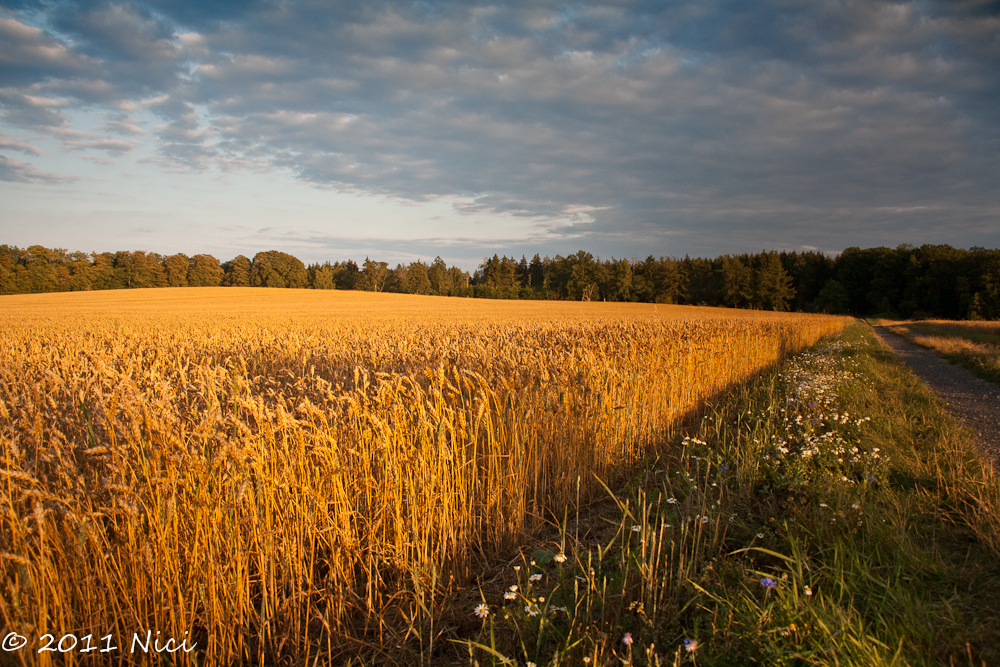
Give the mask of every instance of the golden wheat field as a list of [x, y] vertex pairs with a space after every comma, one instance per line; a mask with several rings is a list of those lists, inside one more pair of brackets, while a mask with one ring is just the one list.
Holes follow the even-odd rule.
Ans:
[[360, 647], [403, 647], [435, 620], [437, 598], [466, 583], [494, 555], [518, 543], [577, 497], [641, 459], [681, 418], [721, 391], [845, 325], [842, 318], [658, 305], [476, 300], [367, 293], [239, 288], [189, 288], [0, 297], [0, 626], [34, 643], [5, 655], [25, 663], [94, 664], [96, 654], [37, 652], [40, 636], [119, 647], [100, 656], [104, 662], [135, 662], [134, 634], [188, 641], [170, 660], [211, 664], [340, 664]]

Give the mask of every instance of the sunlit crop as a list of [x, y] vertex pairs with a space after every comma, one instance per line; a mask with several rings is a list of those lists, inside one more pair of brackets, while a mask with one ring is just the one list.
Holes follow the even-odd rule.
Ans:
[[[115, 635], [119, 644], [150, 630], [195, 643], [201, 663], [303, 664], [349, 654], [361, 647], [429, 647], [436, 639], [440, 597], [467, 581], [492, 555], [530, 536], [542, 521], [642, 457], [682, 418], [719, 393], [844, 325], [842, 318], [633, 304], [493, 302], [362, 293], [208, 288], [4, 297], [0, 320], [0, 625], [27, 635]], [[531, 597], [531, 578], [509, 591], [529, 616], [544, 603]], [[824, 435], [803, 432], [798, 452], [819, 445]], [[850, 443], [830, 442], [823, 451], [840, 455]], [[475, 609], [486, 620], [492, 600]], [[24, 653], [29, 664], [48, 656]]]

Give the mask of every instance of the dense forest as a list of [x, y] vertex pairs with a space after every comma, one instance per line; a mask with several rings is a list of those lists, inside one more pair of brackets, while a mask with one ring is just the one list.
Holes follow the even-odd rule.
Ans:
[[602, 259], [582, 250], [573, 255], [514, 259], [495, 255], [486, 259], [472, 275], [437, 258], [430, 264], [420, 261], [394, 267], [366, 258], [361, 266], [352, 261], [306, 265], [297, 258], [279, 251], [259, 252], [251, 259], [241, 255], [225, 263], [206, 254], [165, 256], [141, 251], [89, 254], [34, 246], [24, 249], [0, 244], [0, 294], [87, 290], [198, 286], [257, 286], [283, 288], [346, 289], [485, 298], [626, 301], [724, 306], [742, 308], [896, 316], [908, 318], [1000, 319], [1000, 251], [981, 248], [957, 249], [946, 245], [902, 246], [895, 248], [848, 249], [835, 258], [816, 252], [763, 252], [756, 254], [726, 255], [712, 259], [693, 258]]

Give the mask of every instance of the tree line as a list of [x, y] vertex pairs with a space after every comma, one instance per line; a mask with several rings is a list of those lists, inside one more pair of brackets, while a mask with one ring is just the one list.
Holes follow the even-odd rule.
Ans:
[[771, 310], [958, 319], [1000, 319], [1000, 251], [981, 248], [957, 249], [946, 245], [900, 246], [896, 248], [849, 248], [835, 258], [819, 252], [765, 252], [704, 258], [601, 259], [583, 250], [567, 256], [520, 258], [492, 255], [471, 274], [438, 258], [429, 263], [419, 261], [394, 266], [367, 258], [360, 266], [352, 260], [306, 265], [294, 256], [278, 251], [259, 252], [251, 259], [241, 255], [223, 263], [208, 254], [167, 256], [141, 251], [90, 254], [33, 246], [24, 249], [0, 244], [0, 294], [190, 286], [253, 286], [283, 288], [346, 289], [433, 295], [510, 299], [594, 300], [702, 305]]

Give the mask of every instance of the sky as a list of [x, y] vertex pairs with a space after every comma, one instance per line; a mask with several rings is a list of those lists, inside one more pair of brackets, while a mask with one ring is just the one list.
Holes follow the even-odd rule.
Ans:
[[491, 254], [564, 256], [582, 249], [604, 258], [708, 256], [775, 249], [837, 253], [848, 247], [938, 244], [1000, 248], [1000, 3], [971, 0], [884, 2], [876, 0], [612, 0], [589, 2], [371, 2], [316, 0], [152, 0], [140, 2], [0, 0], [0, 243], [99, 252], [124, 250], [213, 255], [222, 260], [276, 248], [308, 262], [371, 258], [394, 263], [439, 257], [470, 270]]

